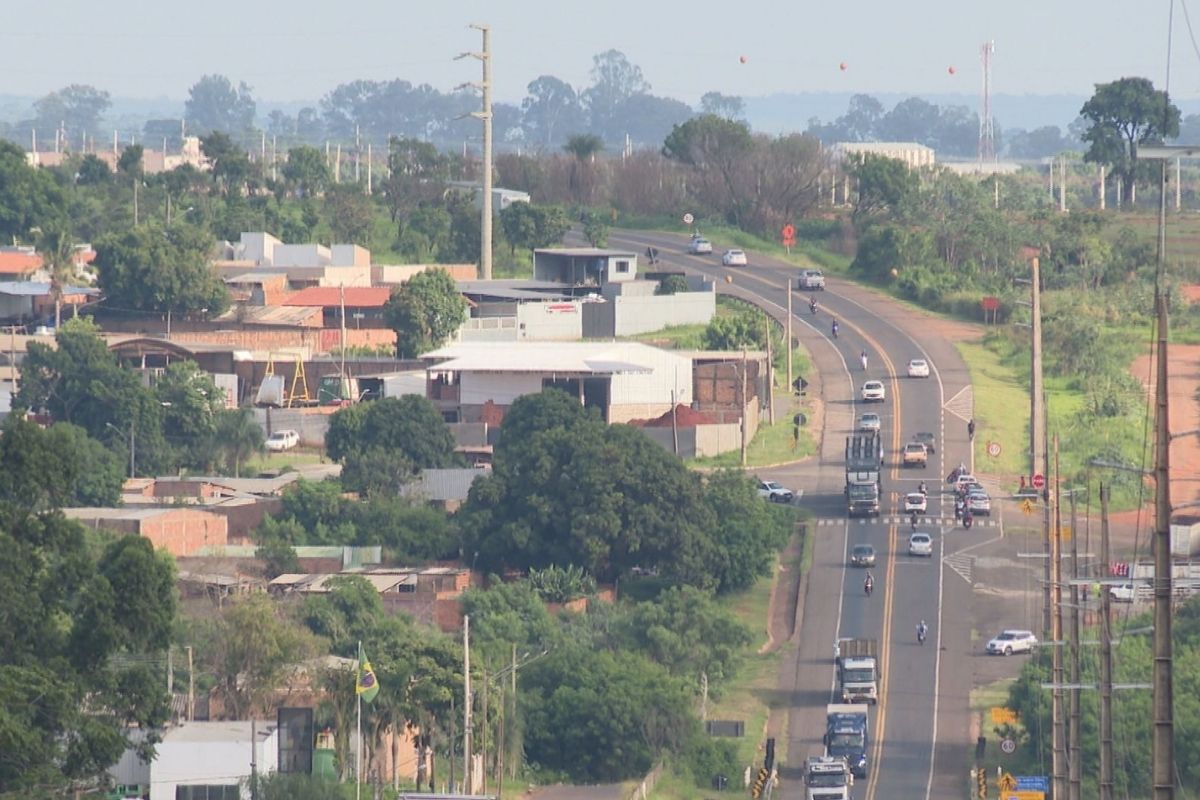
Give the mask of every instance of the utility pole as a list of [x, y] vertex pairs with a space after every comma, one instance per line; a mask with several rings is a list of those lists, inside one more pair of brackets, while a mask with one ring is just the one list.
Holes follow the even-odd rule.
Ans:
[[1054, 452], [1054, 483], [1055, 509], [1053, 529], [1051, 533], [1052, 571], [1051, 575], [1053, 608], [1051, 634], [1053, 687], [1052, 692], [1052, 763], [1053, 797], [1061, 800], [1069, 795], [1066, 771], [1066, 722], [1064, 712], [1062, 634], [1063, 630], [1062, 603], [1061, 515], [1060, 500], [1060, 476], [1058, 468], [1058, 438], [1056, 433], [1053, 440]]
[[[1171, 507], [1169, 477], [1168, 380], [1168, 362], [1167, 358], [1169, 318], [1165, 291], [1160, 283], [1156, 296], [1158, 337], [1156, 393], [1155, 446], [1156, 508], [1153, 544], [1154, 568], [1154, 636], [1153, 703], [1154, 725], [1152, 755], [1155, 800], [1172, 800], [1174, 796], [1174, 773], [1172, 602], [1173, 587], [1170, 545], [1170, 527]], [[1166, 164], [1164, 160], [1163, 165], [1164, 187]], [[1165, 213], [1165, 193], [1161, 202]]]
[[[1107, 585], [1101, 583], [1101, 605], [1100, 636], [1101, 648], [1100, 671], [1100, 704], [1099, 713], [1100, 735], [1100, 751], [1099, 800], [1114, 800], [1112, 701], [1112, 645], [1111, 622], [1111, 596]], [[1100, 565], [1105, 571], [1109, 562], [1109, 527], [1108, 508], [1109, 488], [1100, 484], [1101, 526]]]
[[746, 417], [747, 397], [747, 351], [743, 346], [740, 381], [741, 386], [740, 397], [740, 412], [741, 420], [740, 465], [745, 468], [747, 462], [747, 437], [748, 425]]
[[[1031, 261], [1031, 311], [1030, 426], [1030, 481], [1036, 475], [1046, 475], [1046, 427], [1043, 385], [1040, 269], [1039, 260], [1036, 256]], [[1043, 508], [1043, 548], [1045, 557], [1043, 571], [1043, 638], [1051, 638], [1052, 618], [1051, 516], [1048, 488], [1042, 492]]]
[[1081, 767], [1080, 696], [1080, 639], [1081, 621], [1080, 617], [1079, 564], [1076, 490], [1071, 490], [1069, 494], [1071, 521], [1071, 575], [1070, 596], [1071, 600], [1070, 619], [1070, 681], [1068, 743], [1068, 758], [1069, 800], [1081, 800]]
[[793, 344], [792, 333], [792, 319], [793, 315], [792, 306], [793, 301], [790, 281], [785, 281], [784, 288], [787, 301], [786, 334], [786, 361], [787, 391], [791, 393], [793, 384], [793, 376], [792, 353]]
[[492, 160], [492, 94], [490, 32], [490, 26], [483, 24], [470, 24], [470, 28], [481, 32], [482, 40], [482, 48], [480, 52], [468, 52], [458, 55], [458, 59], [470, 56], [480, 61], [482, 66], [482, 83], [468, 83], [461, 86], [472, 86], [481, 90], [482, 96], [482, 110], [477, 112], [471, 112], [470, 116], [483, 121], [483, 155], [481, 188], [482, 194], [480, 276], [482, 280], [491, 280], [492, 276]]
[[767, 378], [766, 383], [768, 420], [769, 424], [774, 424], [775, 420], [774, 405], [772, 348], [771, 341], [771, 321], [770, 316], [764, 314], [766, 349], [766, 366]]
[[472, 729], [471, 714], [472, 700], [470, 666], [470, 652], [469, 615], [465, 615], [463, 622], [464, 662], [464, 697], [463, 708], [464, 730], [464, 747], [463, 794], [473, 794], [471, 777]]

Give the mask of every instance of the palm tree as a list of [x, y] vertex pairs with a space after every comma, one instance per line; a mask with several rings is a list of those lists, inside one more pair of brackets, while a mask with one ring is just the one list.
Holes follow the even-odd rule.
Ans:
[[240, 477], [240, 468], [253, 453], [261, 451], [265, 441], [263, 431], [248, 408], [226, 409], [218, 414], [215, 436], [224, 454], [227, 470], [233, 471], [235, 477]]
[[55, 303], [55, 330], [61, 326], [61, 312], [63, 296], [67, 287], [78, 278], [78, 272], [73, 239], [66, 229], [57, 225], [40, 231], [37, 242], [37, 247], [50, 278], [50, 290]]
[[603, 141], [598, 135], [588, 133], [572, 135], [563, 147], [564, 150], [574, 156], [575, 160], [572, 164], [570, 176], [570, 185], [575, 197], [577, 204], [583, 204], [586, 194], [590, 194], [590, 188], [591, 180], [586, 181], [588, 186], [584, 187], [583, 172], [587, 168], [590, 177], [590, 165], [594, 163], [596, 154], [603, 150], [604, 145]]

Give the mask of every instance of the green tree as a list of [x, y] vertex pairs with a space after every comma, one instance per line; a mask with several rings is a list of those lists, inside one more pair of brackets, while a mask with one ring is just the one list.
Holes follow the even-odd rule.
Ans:
[[738, 96], [725, 95], [716, 91], [710, 91], [701, 96], [700, 108], [701, 114], [708, 114], [732, 120], [744, 118], [745, 106], [744, 99]]
[[214, 129], [201, 137], [201, 151], [210, 164], [212, 177], [226, 195], [240, 195], [242, 189], [250, 178], [253, 168], [245, 150], [240, 146], [226, 133], [218, 129]]
[[745, 348], [759, 349], [765, 346], [766, 326], [762, 313], [754, 311], [743, 311], [733, 315], [714, 317], [702, 333], [702, 341], [705, 349], [730, 351]]
[[917, 194], [919, 187], [918, 174], [900, 159], [868, 153], [852, 157], [847, 169], [857, 182], [858, 196], [852, 215], [857, 224], [860, 219], [885, 212], [890, 212], [895, 215], [903, 215]]
[[336, 184], [327, 189], [324, 199], [324, 209], [332, 233], [336, 241], [345, 243], [368, 244], [374, 221], [374, 207], [371, 200], [364, 193], [362, 187], [354, 184]]
[[144, 170], [143, 164], [144, 148], [139, 144], [133, 144], [124, 148], [117, 163], [117, 171], [128, 176], [142, 178]]
[[592, 247], [605, 247], [607, 242], [609, 227], [601, 215], [590, 210], [584, 213], [583, 220], [583, 232], [584, 236]]
[[604, 141], [596, 134], [587, 133], [571, 135], [563, 146], [564, 150], [574, 157], [570, 169], [569, 184], [574, 201], [578, 206], [590, 203], [595, 181], [594, 166], [596, 155], [604, 148]]
[[34, 168], [27, 163], [25, 151], [12, 141], [0, 140], [0, 237], [9, 242], [15, 237], [26, 237], [35, 228], [47, 229], [56, 224], [61, 228], [66, 228], [66, 201], [63, 190], [56, 182], [51, 172]]
[[431, 269], [417, 274], [393, 292], [385, 308], [385, 320], [397, 334], [397, 358], [412, 358], [441, 346], [465, 320], [467, 304], [449, 273], [442, 269]]
[[680, 751], [699, 726], [690, 709], [693, 702], [686, 682], [671, 677], [660, 667], [635, 654], [599, 652], [580, 646], [561, 645], [547, 657], [528, 665], [521, 673], [521, 702], [526, 718], [525, 748], [528, 760], [580, 782], [618, 781], [644, 774], [661, 755]]
[[0, 501], [15, 507], [39, 511], [61, 506], [112, 506], [119, 503], [124, 477], [123, 461], [97, 441], [88, 437], [83, 429], [69, 423], [57, 423], [45, 429], [17, 415], [10, 415], [4, 425], [0, 443], [0, 463], [4, 469], [0, 476]]
[[215, 419], [215, 439], [216, 447], [223, 459], [226, 471], [233, 473], [235, 477], [240, 477], [240, 470], [247, 460], [254, 454], [261, 451], [265, 442], [265, 436], [261, 427], [254, 418], [250, 408], [224, 409], [217, 412]]
[[315, 147], [308, 145], [301, 145], [288, 150], [287, 162], [282, 169], [282, 173], [290, 188], [300, 197], [305, 197], [323, 192], [329, 184], [331, 178], [324, 154]]
[[222, 702], [225, 715], [231, 719], [245, 719], [246, 715], [266, 710], [265, 701], [279, 686], [289, 666], [318, 654], [318, 640], [306, 628], [291, 621], [273, 599], [261, 594], [251, 594], [225, 605], [217, 617], [206, 626], [205, 645], [200, 649], [202, 667], [212, 673], [216, 681], [214, 691]]
[[189, 97], [185, 105], [185, 116], [190, 130], [203, 132], [214, 131], [230, 134], [245, 134], [253, 128], [256, 107], [251, 88], [243, 81], [236, 88], [227, 77], [218, 74], [204, 76], [189, 88]]
[[37, 249], [50, 276], [50, 289], [55, 305], [55, 329], [61, 326], [61, 318], [62, 300], [66, 290], [78, 277], [74, 239], [68, 230], [52, 222], [47, 228], [38, 230]]
[[215, 385], [211, 376], [202, 370], [192, 361], [176, 361], [169, 364], [153, 385], [153, 393], [163, 411], [163, 428], [168, 434], [170, 443], [178, 452], [180, 462], [203, 468], [210, 466], [217, 433], [218, 416], [224, 409], [224, 394]]
[[108, 301], [121, 308], [161, 312], [219, 314], [229, 305], [229, 296], [225, 284], [212, 270], [209, 262], [215, 242], [207, 232], [191, 225], [177, 224], [165, 229], [144, 225], [104, 237], [96, 245], [96, 262], [100, 284]]
[[655, 291], [655, 295], [673, 295], [682, 292], [686, 292], [690, 291], [689, 285], [685, 276], [676, 274], [665, 276], [660, 282]]
[[541, 206], [530, 203], [513, 203], [498, 214], [501, 227], [513, 253], [519, 248], [529, 250], [548, 247], [560, 243], [572, 224], [564, 210], [557, 206]]
[[1127, 77], [1109, 83], [1097, 84], [1093, 96], [1085, 103], [1080, 112], [1089, 125], [1082, 138], [1089, 145], [1084, 157], [1087, 162], [1109, 165], [1113, 175], [1122, 179], [1122, 202], [1131, 203], [1135, 184], [1139, 177], [1137, 147], [1143, 144], [1157, 143], [1179, 135], [1180, 111], [1169, 99], [1164, 91], [1155, 90], [1151, 81], [1145, 78]]
[[[449, 467], [457, 465], [458, 459], [454, 452], [454, 439], [441, 415], [429, 400], [419, 395], [407, 395], [400, 398], [388, 398], [359, 405], [365, 411], [358, 411], [356, 405], [334, 413], [334, 420], [346, 412], [352, 421], [349, 425], [336, 425], [332, 419], [328, 436], [334, 436], [333, 444], [327, 437], [327, 450], [331, 456], [336, 452], [339, 460], [345, 462], [353, 455], [369, 452], [376, 449], [400, 454], [414, 469]], [[357, 428], [357, 437], [351, 441], [343, 439], [345, 428]]]
[[689, 174], [688, 190], [701, 205], [719, 212], [734, 225], [740, 225], [749, 208], [749, 199], [742, 180], [746, 161], [756, 146], [748, 126], [744, 123], [705, 113], [675, 127], [665, 140], [662, 152], [664, 156], [685, 166]]
[[712, 511], [716, 527], [711, 533], [716, 552], [712, 568], [718, 592], [734, 592], [749, 589], [758, 578], [770, 574], [778, 551], [786, 544], [794, 518], [788, 510], [763, 502], [758, 496], [753, 483], [740, 471], [719, 471], [709, 476], [705, 484], [704, 499]]
[[[0, 640], [5, 644], [0, 659], [0, 796], [37, 797], [69, 793], [74, 782], [89, 781], [117, 762], [129, 745], [127, 734], [132, 726], [155, 731], [166, 721], [169, 709], [161, 674], [147, 664], [164, 657], [175, 610], [174, 578], [170, 559], [154, 553], [146, 539], [126, 536], [105, 545], [96, 559], [82, 528], [56, 512], [32, 513], [7, 506], [0, 509], [0, 600]], [[152, 735], [140, 749], [150, 751], [156, 740]]]
[[34, 103], [37, 129], [47, 133], [64, 127], [69, 141], [78, 142], [79, 150], [86, 150], [85, 144], [88, 136], [94, 137], [98, 131], [100, 119], [111, 106], [109, 93], [88, 85], [72, 84], [60, 90], [49, 93]]
[[464, 552], [478, 552], [479, 564], [490, 570], [540, 568], [576, 564], [601, 580], [610, 581], [634, 567], [661, 568], [668, 581], [713, 587], [712, 559], [717, 555], [708, 532], [714, 525], [710, 509], [702, 502], [699, 478], [640, 431], [627, 426], [609, 426], [561, 392], [550, 390], [517, 399], [511, 408], [496, 449], [493, 472], [475, 481], [466, 504], [458, 512], [464, 539]]
[[553, 147], [561, 141], [563, 132], [582, 129], [584, 122], [581, 100], [574, 88], [555, 76], [541, 75], [527, 86], [528, 95], [522, 102], [523, 126], [532, 140], [544, 147]]
[[88, 153], [80, 160], [78, 172], [78, 184], [82, 186], [99, 186], [107, 184], [112, 179], [112, 172], [107, 163], [94, 154]]

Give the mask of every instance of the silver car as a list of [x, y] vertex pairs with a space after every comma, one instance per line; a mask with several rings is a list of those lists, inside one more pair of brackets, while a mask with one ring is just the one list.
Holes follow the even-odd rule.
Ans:
[[929, 533], [916, 532], [910, 535], [908, 551], [910, 556], [917, 556], [932, 557], [933, 553], [933, 540]]

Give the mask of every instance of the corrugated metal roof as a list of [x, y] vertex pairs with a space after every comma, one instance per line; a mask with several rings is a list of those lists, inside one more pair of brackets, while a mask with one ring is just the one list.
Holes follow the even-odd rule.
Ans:
[[[49, 295], [51, 291], [51, 286], [50, 282], [32, 281], [0, 281], [0, 294], [12, 296], [31, 296], [36, 297]], [[64, 289], [64, 295], [78, 295], [97, 296], [101, 293], [99, 289], [88, 287], [75, 287], [69, 286]]]
[[471, 486], [477, 478], [488, 473], [488, 469], [470, 468], [460, 469], [424, 469], [414, 482], [403, 487], [401, 493], [405, 496], [414, 497], [440, 502], [466, 499]]
[[314, 320], [318, 321], [322, 311], [320, 307], [314, 306], [243, 306], [240, 313], [237, 308], [231, 308], [214, 319], [219, 322], [240, 322], [256, 325], [268, 325], [301, 326]]
[[554, 255], [568, 257], [602, 258], [613, 257], [637, 257], [636, 253], [632, 251], [585, 247], [577, 248], [557, 248], [535, 249], [535, 254]]
[[391, 289], [386, 287], [327, 287], [311, 287], [298, 291], [283, 301], [283, 306], [307, 306], [324, 307], [339, 306], [342, 302], [342, 292], [344, 292], [344, 302], [346, 306], [357, 307], [383, 307], [390, 297]]
[[634, 342], [466, 342], [451, 345], [422, 355], [432, 371], [450, 371], [538, 373], [544, 372], [589, 374], [646, 373], [653, 372], [654, 348]]

